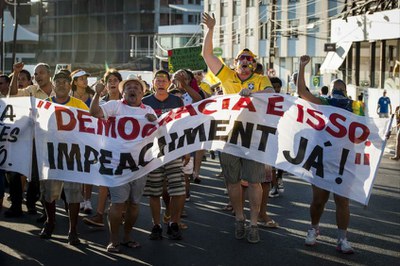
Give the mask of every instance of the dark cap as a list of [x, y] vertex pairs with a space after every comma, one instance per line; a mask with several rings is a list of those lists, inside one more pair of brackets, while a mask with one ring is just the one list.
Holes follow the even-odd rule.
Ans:
[[62, 78], [66, 79], [70, 82], [71, 82], [70, 71], [69, 71], [65, 69], [63, 69], [59, 70], [55, 75], [54, 74], [53, 81], [57, 79]]

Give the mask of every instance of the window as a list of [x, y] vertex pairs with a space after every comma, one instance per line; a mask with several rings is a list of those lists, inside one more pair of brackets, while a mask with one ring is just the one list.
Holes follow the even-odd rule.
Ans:
[[246, 6], [249, 7], [253, 7], [254, 5], [254, 0], [246, 0]]
[[220, 29], [220, 33], [219, 42], [221, 43], [225, 42], [224, 41], [225, 30], [224, 29]]
[[260, 31], [259, 36], [260, 34], [260, 39], [267, 39], [268, 33], [268, 24], [266, 23], [260, 23], [259, 30], [260, 28]]
[[233, 4], [233, 15], [236, 16], [240, 15], [241, 6], [241, 2], [239, 1], [235, 1]]
[[319, 18], [313, 17], [312, 18], [308, 18], [307, 21], [307, 29], [309, 32], [313, 32], [317, 31], [318, 27], [316, 23], [318, 20], [319, 22]]
[[228, 16], [228, 4], [227, 2], [223, 2], [222, 4], [221, 2], [221, 17], [225, 17]]
[[209, 12], [215, 12], [216, 8], [216, 4], [212, 3], [213, 4], [209, 4], [208, 8]]
[[249, 36], [253, 36], [254, 34], [254, 29], [252, 28], [247, 28], [246, 31], [246, 35]]
[[298, 33], [299, 19], [292, 19], [294, 20], [289, 20], [289, 37], [298, 38]]

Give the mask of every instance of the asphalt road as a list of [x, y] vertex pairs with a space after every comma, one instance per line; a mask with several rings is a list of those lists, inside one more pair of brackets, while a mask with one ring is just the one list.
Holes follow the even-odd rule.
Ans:
[[[342, 255], [335, 250], [336, 242], [335, 207], [331, 196], [321, 221], [321, 234], [318, 245], [314, 247], [305, 247], [304, 238], [309, 225], [309, 204], [311, 200], [311, 189], [309, 184], [292, 176], [284, 175], [285, 192], [281, 197], [270, 199], [268, 209], [272, 218], [280, 224], [280, 229], [260, 229], [261, 243], [252, 245], [243, 240], [234, 240], [234, 218], [230, 213], [222, 210], [228, 200], [224, 192], [224, 184], [222, 179], [215, 176], [219, 171], [219, 166], [216, 160], [209, 159], [203, 165], [201, 184], [192, 184], [191, 201], [186, 204], [187, 217], [183, 221], [190, 227], [183, 231], [183, 241], [171, 241], [166, 238], [159, 241], [152, 241], [147, 238], [152, 225], [147, 198], [143, 198], [140, 216], [133, 232], [133, 238], [141, 243], [141, 249], [122, 249], [122, 254], [111, 254], [106, 252], [105, 248], [108, 242], [108, 231], [91, 228], [80, 222], [78, 228], [82, 244], [76, 247], [67, 244], [68, 219], [63, 208], [61, 201], [58, 205], [56, 230], [51, 240], [42, 240], [37, 236], [42, 226], [35, 221], [38, 216], [25, 214], [22, 218], [7, 219], [0, 215], [0, 266], [21, 265], [108, 265], [116, 262], [120, 265], [337, 265], [400, 265], [400, 161], [388, 160], [389, 154], [384, 154], [368, 208], [351, 201], [351, 218], [348, 238], [356, 252], [352, 255]], [[96, 198], [96, 188], [93, 197]]]

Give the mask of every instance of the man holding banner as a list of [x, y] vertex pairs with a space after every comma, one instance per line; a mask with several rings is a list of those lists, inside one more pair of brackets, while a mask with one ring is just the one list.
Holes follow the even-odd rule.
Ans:
[[[146, 178], [142, 177], [130, 182], [119, 186], [109, 188], [111, 199], [111, 204], [109, 214], [109, 218], [110, 242], [107, 247], [107, 252], [120, 253], [120, 245], [132, 248], [137, 248], [141, 246], [138, 242], [131, 240], [130, 233], [139, 213], [140, 199], [143, 193], [143, 190], [146, 183]], [[99, 105], [100, 95], [103, 89], [102, 85], [97, 87], [90, 109], [90, 114], [95, 117], [107, 119], [111, 117], [126, 115], [138, 115], [145, 116], [149, 121], [153, 121], [157, 119], [156, 114], [152, 108], [142, 103], [142, 99], [146, 90], [146, 86], [143, 81], [136, 78], [130, 78], [119, 83], [119, 90], [122, 95], [122, 99], [109, 101], [101, 106]], [[119, 230], [122, 220], [122, 212], [126, 209], [123, 240], [120, 244], [119, 238]]]
[[[332, 98], [317, 97], [311, 94], [306, 88], [304, 73], [305, 66], [309, 63], [310, 59], [309, 55], [303, 55], [300, 59], [300, 66], [297, 85], [298, 85], [298, 93], [300, 97], [307, 101], [317, 104], [330, 105], [338, 107], [352, 112], [352, 100], [347, 98], [346, 89], [346, 85], [343, 81], [338, 79], [331, 82], [332, 91]], [[325, 205], [329, 197], [330, 191], [318, 187], [312, 184], [313, 198], [310, 206], [311, 224], [311, 229], [309, 229], [304, 243], [308, 246], [314, 246], [316, 243], [316, 239], [319, 234], [319, 222], [324, 210]], [[337, 250], [342, 253], [347, 254], [353, 254], [354, 250], [353, 249], [347, 240], [346, 236], [350, 218], [349, 199], [340, 195], [334, 194], [334, 198], [336, 206], [336, 220], [338, 228], [338, 233]]]
[[[246, 234], [245, 225], [245, 217], [243, 211], [242, 194], [240, 182], [241, 179], [248, 181], [249, 185], [248, 189], [250, 206], [250, 229], [247, 236], [248, 243], [256, 243], [260, 241], [257, 223], [262, 197], [262, 189], [261, 184], [265, 179], [265, 165], [255, 161], [239, 157], [225, 153], [221, 153], [221, 166], [227, 185], [229, 197], [235, 212], [236, 223], [235, 226], [235, 239], [244, 239]], [[259, 75], [253, 73], [254, 68], [255, 56], [249, 49], [243, 49], [237, 55], [235, 61], [235, 69], [233, 70], [221, 62], [213, 53], [213, 45], [212, 41], [214, 28], [216, 21], [214, 16], [204, 13], [202, 18], [207, 30], [204, 40], [203, 47], [203, 57], [208, 67], [221, 81], [224, 94], [234, 94], [239, 93], [243, 96], [248, 96], [253, 92], [261, 91], [269, 87], [273, 87], [268, 77]]]
[[[81, 183], [75, 182], [69, 182], [57, 180], [43, 180], [40, 185], [41, 195], [44, 202], [47, 219], [41, 232], [39, 237], [46, 239], [51, 238], [55, 226], [56, 210], [56, 200], [60, 198], [63, 188], [65, 192], [66, 200], [68, 203], [69, 226], [68, 243], [72, 245], [78, 245], [80, 242], [77, 231], [77, 225], [79, 213], [79, 205], [82, 199], [81, 190]], [[67, 70], [61, 70], [55, 74], [53, 79], [55, 96], [47, 98], [46, 100], [51, 102], [81, 109], [88, 110], [88, 108], [85, 103], [78, 99], [69, 95], [71, 88], [71, 83], [70, 72]]]
[[[35, 66], [34, 71], [34, 75], [36, 82], [35, 86], [34, 84], [22, 89], [18, 89], [17, 79], [24, 67], [24, 62], [18, 62], [13, 65], [13, 75], [10, 86], [10, 94], [18, 96], [32, 96], [39, 99], [45, 99], [55, 95], [54, 87], [51, 81], [51, 73], [50, 66], [45, 63], [40, 63]], [[28, 213], [35, 214], [37, 213], [36, 208], [36, 203], [40, 196], [40, 188], [39, 177], [35, 147], [35, 143], [33, 141], [32, 164], [32, 170], [27, 189], [26, 202]], [[18, 197], [22, 197], [22, 189], [21, 182], [13, 178], [12, 185], [18, 194]], [[47, 215], [43, 214], [37, 221], [41, 222], [45, 221]]]

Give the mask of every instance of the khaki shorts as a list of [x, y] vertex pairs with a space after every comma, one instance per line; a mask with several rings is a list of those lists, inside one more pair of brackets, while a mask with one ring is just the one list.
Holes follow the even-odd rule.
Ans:
[[52, 202], [52, 201], [60, 199], [63, 187], [65, 194], [67, 203], [79, 203], [83, 200], [82, 193], [82, 184], [73, 182], [67, 182], [56, 180], [41, 180], [40, 183], [41, 199], [43, 199], [47, 202]]
[[235, 156], [227, 153], [221, 153], [221, 166], [223, 174], [227, 183], [234, 184], [238, 183], [242, 179], [251, 183], [260, 183], [265, 182], [266, 177], [265, 164]]
[[109, 187], [109, 189], [111, 197], [111, 202], [114, 203], [123, 203], [127, 201], [130, 201], [131, 203], [138, 204], [140, 203], [141, 195], [142, 197], [144, 187], [146, 183], [146, 177], [142, 177], [140, 178], [120, 186], [114, 187]]

